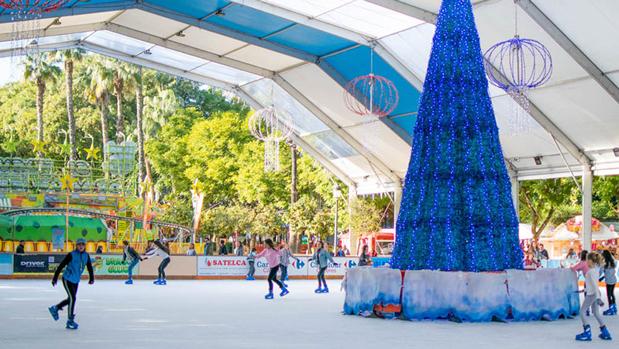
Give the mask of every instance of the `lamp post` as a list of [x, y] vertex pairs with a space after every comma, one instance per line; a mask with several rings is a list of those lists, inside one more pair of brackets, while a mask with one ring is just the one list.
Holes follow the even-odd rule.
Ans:
[[337, 242], [338, 234], [338, 228], [339, 198], [340, 198], [342, 194], [339, 185], [336, 183], [334, 183], [333, 188], [333, 196], [335, 199], [335, 205], [334, 226], [334, 254], [338, 253], [337, 252], [338, 240]]

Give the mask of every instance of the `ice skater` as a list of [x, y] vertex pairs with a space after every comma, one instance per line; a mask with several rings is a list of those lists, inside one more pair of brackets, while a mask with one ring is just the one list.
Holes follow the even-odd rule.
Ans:
[[133, 272], [133, 268], [141, 261], [144, 260], [140, 256], [137, 251], [130, 246], [128, 241], [124, 240], [123, 243], [123, 258], [122, 262], [124, 263], [129, 262], [128, 271], [128, 280], [124, 283], [128, 285], [133, 284], [132, 276]]
[[290, 260], [291, 258], [299, 262], [300, 260], [292, 254], [287, 243], [283, 242], [279, 251], [281, 256], [280, 266], [281, 272], [281, 281], [285, 287], [289, 286], [285, 283], [288, 279], [288, 267], [290, 264]]
[[583, 325], [584, 331], [574, 337], [578, 341], [591, 341], [592, 337], [591, 331], [591, 327], [587, 318], [586, 313], [589, 308], [599, 324], [601, 333], [600, 332], [599, 338], [606, 340], [611, 340], [612, 338], [606, 326], [600, 313], [600, 308], [603, 304], [601, 297], [601, 293], [598, 286], [599, 274], [598, 268], [601, 266], [602, 260], [601, 255], [595, 252], [590, 252], [587, 257], [588, 270], [585, 276], [585, 297], [582, 305], [580, 309], [580, 315]]
[[249, 265], [249, 270], [247, 275], [246, 280], [255, 280], [254, 276], [255, 272], [255, 266], [256, 252], [256, 248], [252, 248], [247, 257], [247, 261]]
[[52, 286], [56, 286], [60, 274], [62, 271], [62, 283], [67, 294], [67, 298], [59, 303], [48, 308], [49, 311], [55, 321], [59, 320], [59, 313], [64, 307], [68, 305], [68, 318], [66, 325], [66, 329], [77, 329], [78, 325], [75, 321], [75, 306], [78, 287], [82, 274], [85, 268], [88, 270], [89, 278], [89, 284], [94, 284], [94, 273], [89, 254], [85, 252], [86, 240], [81, 238], [76, 241], [76, 249], [65, 256], [55, 271], [52, 281]]
[[325, 275], [326, 270], [329, 262], [333, 263], [336, 267], [338, 265], [333, 259], [331, 255], [325, 247], [325, 243], [321, 241], [318, 244], [318, 250], [314, 254], [310, 260], [311, 261], [315, 261], [318, 265], [319, 270], [317, 275], [318, 283], [318, 287], [315, 291], [315, 293], [330, 293], [326, 282]]
[[165, 285], [167, 284], [165, 272], [165, 268], [169, 265], [170, 261], [170, 251], [168, 247], [163, 244], [160, 240], [155, 240], [153, 243], [153, 248], [148, 250], [144, 256], [144, 260], [156, 256], [161, 256], [162, 260], [158, 268], [158, 276], [157, 280], [153, 282], [156, 285]]
[[617, 315], [617, 311], [615, 298], [614, 293], [615, 284], [617, 283], [617, 264], [609, 250], [605, 250], [601, 253], [604, 259], [604, 264], [602, 268], [603, 274], [602, 278], [604, 279], [606, 286], [607, 298], [609, 306], [608, 310], [604, 311], [602, 315], [611, 315], [609, 316]]
[[276, 283], [279, 287], [281, 289], [280, 296], [283, 297], [289, 293], [287, 289], [277, 278], [277, 273], [279, 269], [280, 265], [280, 260], [281, 256], [279, 251], [275, 247], [271, 239], [266, 239], [265, 241], [266, 247], [263, 251], [256, 255], [256, 260], [263, 257], [267, 260], [270, 270], [267, 281], [269, 286], [269, 293], [265, 295], [265, 299], [273, 299], [273, 283]]

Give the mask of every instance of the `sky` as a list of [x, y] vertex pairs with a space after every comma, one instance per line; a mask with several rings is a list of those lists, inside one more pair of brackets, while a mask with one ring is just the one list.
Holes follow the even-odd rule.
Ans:
[[20, 68], [17, 60], [11, 57], [4, 57], [0, 59], [0, 86], [3, 86], [8, 83], [20, 80], [22, 75], [22, 69]]

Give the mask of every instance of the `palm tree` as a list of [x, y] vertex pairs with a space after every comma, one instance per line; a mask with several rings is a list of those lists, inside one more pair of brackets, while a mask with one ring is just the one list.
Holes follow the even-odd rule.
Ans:
[[76, 140], [76, 127], [74, 113], [73, 82], [74, 64], [82, 60], [84, 56], [84, 51], [80, 49], [75, 49], [73, 50], [64, 50], [56, 52], [56, 58], [64, 63], [65, 74], [66, 94], [67, 116], [69, 132], [69, 140], [70, 148], [69, 159], [73, 161], [77, 159]]
[[[61, 73], [60, 69], [52, 63], [48, 54], [39, 54], [27, 56], [23, 63], [24, 69], [24, 79], [34, 81], [37, 88], [36, 104], [37, 122], [37, 141], [42, 142], [44, 141], [44, 122], [43, 118], [44, 108], [44, 98], [48, 82], [54, 82]], [[39, 152], [38, 156], [42, 156], [41, 152]]]
[[109, 140], [108, 131], [108, 109], [110, 92], [113, 88], [114, 71], [106, 60], [102, 58], [92, 58], [87, 64], [87, 68], [85, 74], [85, 78], [88, 79], [87, 83], [88, 87], [85, 92], [90, 100], [96, 104], [100, 112], [101, 122], [101, 131], [103, 147], [103, 159], [106, 160], [108, 156], [106, 146]]
[[134, 73], [128, 64], [118, 61], [116, 61], [114, 65], [114, 76], [113, 80], [114, 92], [116, 96], [116, 142], [119, 143], [122, 141], [122, 134], [124, 134], [124, 118], [122, 114], [122, 104], [124, 97], [124, 93], [133, 88], [135, 84]]
[[138, 147], [138, 180], [140, 184], [144, 179], [145, 154], [144, 153], [144, 141], [143, 118], [144, 103], [143, 86], [143, 82], [142, 67], [132, 66], [131, 70], [133, 79], [135, 83], [136, 101], [136, 116]]

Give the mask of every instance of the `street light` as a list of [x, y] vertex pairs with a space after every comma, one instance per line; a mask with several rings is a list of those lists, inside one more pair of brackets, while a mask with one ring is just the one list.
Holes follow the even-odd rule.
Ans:
[[342, 193], [338, 184], [334, 182], [333, 189], [333, 196], [335, 199], [335, 205], [334, 226], [334, 254], [338, 253], [337, 252], [338, 240], [337, 242], [338, 232], [338, 223], [339, 203], [339, 199], [342, 195]]

